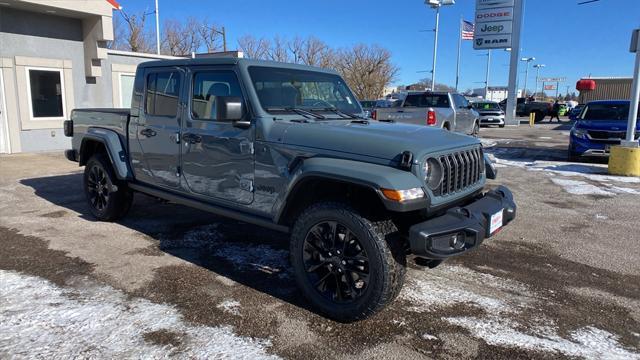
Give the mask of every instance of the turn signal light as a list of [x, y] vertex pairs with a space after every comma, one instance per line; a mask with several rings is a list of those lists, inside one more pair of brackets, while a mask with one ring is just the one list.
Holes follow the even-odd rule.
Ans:
[[381, 189], [382, 193], [387, 199], [400, 202], [404, 201], [413, 200], [421, 198], [425, 196], [424, 191], [420, 188], [412, 188], [414, 189], [405, 190]]
[[436, 125], [437, 120], [436, 117], [435, 111], [431, 110], [430, 109], [427, 113], [427, 117], [426, 121], [427, 125], [431, 126]]

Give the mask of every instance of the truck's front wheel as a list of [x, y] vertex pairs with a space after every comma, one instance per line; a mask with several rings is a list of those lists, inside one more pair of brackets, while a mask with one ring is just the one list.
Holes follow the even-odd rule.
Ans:
[[345, 204], [329, 202], [324, 202], [310, 206], [298, 218], [293, 228], [291, 242], [291, 260], [298, 285], [305, 296], [319, 312], [339, 321], [346, 322], [363, 319], [381, 310], [398, 295], [402, 287], [406, 270], [406, 261], [404, 251], [396, 227], [390, 220], [378, 221], [370, 221]]
[[105, 221], [113, 221], [119, 219], [127, 213], [132, 203], [133, 195], [130, 189], [122, 182], [117, 179], [108, 159], [104, 154], [98, 153], [89, 159], [86, 165], [84, 173], [84, 189], [87, 201], [91, 212], [98, 220]]

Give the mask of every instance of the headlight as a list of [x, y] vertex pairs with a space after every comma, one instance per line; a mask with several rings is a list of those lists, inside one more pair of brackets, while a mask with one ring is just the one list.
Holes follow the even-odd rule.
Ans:
[[380, 189], [386, 198], [396, 201], [401, 202], [405, 201], [418, 199], [423, 198], [425, 194], [422, 188], [414, 188], [406, 190], [384, 189]]
[[443, 177], [443, 171], [441, 163], [437, 159], [433, 158], [429, 158], [424, 161], [423, 166], [423, 172], [424, 180], [428, 187], [432, 190], [436, 190], [440, 185], [442, 181]]
[[587, 139], [587, 130], [575, 128], [573, 128], [572, 131], [573, 135], [578, 138], [583, 139]]

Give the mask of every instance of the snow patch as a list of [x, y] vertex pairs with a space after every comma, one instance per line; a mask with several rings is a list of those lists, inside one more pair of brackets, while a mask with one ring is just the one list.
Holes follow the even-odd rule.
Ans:
[[426, 340], [430, 340], [432, 341], [437, 340], [439, 339], [435, 336], [431, 335], [427, 333], [426, 333], [422, 335], [422, 338]]
[[510, 347], [535, 351], [543, 351], [559, 353], [569, 356], [582, 357], [588, 359], [640, 359], [640, 354], [631, 352], [623, 347], [618, 341], [618, 337], [606, 331], [589, 326], [578, 329], [572, 332], [569, 339], [565, 339], [559, 336], [553, 328], [547, 326], [541, 327], [529, 327], [533, 333], [526, 333], [519, 330], [523, 326], [506, 319], [481, 319], [472, 317], [446, 318], [449, 323], [463, 327], [491, 345]]
[[[198, 359], [223, 358], [276, 359], [265, 351], [271, 346], [270, 341], [238, 336], [228, 327], [214, 327], [198, 326], [185, 323], [177, 310], [171, 306], [153, 303], [144, 299], [130, 299], [123, 293], [113, 288], [86, 282], [82, 288], [64, 289], [40, 278], [8, 271], [0, 270], [0, 292], [1, 296], [0, 319], [0, 358], [166, 358], [178, 353], [180, 357]], [[144, 334], [156, 331], [169, 331], [179, 335], [179, 350], [172, 345], [156, 345], [146, 342], [143, 338]]]
[[241, 305], [238, 301], [230, 299], [227, 299], [222, 302], [216, 306], [218, 309], [222, 309], [224, 311], [233, 315], [239, 316], [240, 314], [240, 305]]
[[593, 195], [614, 196], [615, 193], [608, 191], [594, 185], [581, 181], [557, 178], [551, 178], [551, 181], [556, 184], [562, 186], [565, 191], [571, 194], [582, 195]]

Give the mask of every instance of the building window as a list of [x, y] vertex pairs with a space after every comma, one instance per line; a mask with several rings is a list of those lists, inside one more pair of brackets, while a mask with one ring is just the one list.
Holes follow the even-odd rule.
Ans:
[[63, 70], [56, 70], [33, 68], [27, 68], [27, 82], [29, 94], [30, 110], [31, 119], [44, 120], [65, 119], [65, 104], [63, 74]]
[[119, 90], [120, 98], [120, 107], [125, 108], [130, 108], [131, 104], [135, 74], [126, 74], [122, 73], [124, 74], [120, 74]]

